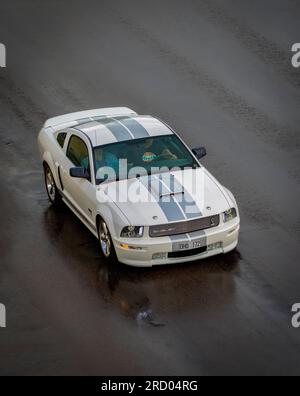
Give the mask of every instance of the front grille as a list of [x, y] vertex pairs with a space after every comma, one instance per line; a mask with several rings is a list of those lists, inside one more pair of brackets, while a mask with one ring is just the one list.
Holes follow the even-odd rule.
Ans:
[[149, 234], [151, 238], [158, 237], [178, 235], [194, 232], [211, 228], [216, 227], [220, 224], [220, 215], [215, 215], [213, 216], [207, 217], [199, 219], [193, 220], [177, 223], [172, 223], [163, 225], [153, 226], [150, 227]]
[[201, 254], [207, 251], [207, 247], [206, 246], [199, 248], [190, 250], [174, 252], [168, 253], [168, 258], [172, 259], [173, 258], [182, 258], [194, 256]]

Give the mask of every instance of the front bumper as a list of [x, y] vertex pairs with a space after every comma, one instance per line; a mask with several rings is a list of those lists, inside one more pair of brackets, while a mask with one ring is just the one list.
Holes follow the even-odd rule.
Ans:
[[[211, 250], [207, 250], [202, 253], [189, 256], [189, 249], [184, 251], [188, 252], [186, 257], [172, 258], [168, 257], [168, 253], [180, 252], [182, 256], [182, 251], [179, 246], [187, 243], [187, 235], [176, 236], [176, 243], [169, 237], [150, 238], [134, 239], [115, 239], [114, 243], [118, 259], [123, 264], [139, 267], [150, 267], [160, 265], [174, 264], [194, 261], [207, 258], [215, 255], [228, 253], [237, 247], [240, 227], [240, 220], [238, 216], [237, 218], [227, 223], [222, 223], [217, 227], [203, 231], [200, 236], [197, 232], [189, 234], [188, 238], [190, 247], [195, 243], [201, 243], [211, 247], [218, 246]], [[166, 254], [165, 258], [153, 259], [154, 256], [162, 253]]]

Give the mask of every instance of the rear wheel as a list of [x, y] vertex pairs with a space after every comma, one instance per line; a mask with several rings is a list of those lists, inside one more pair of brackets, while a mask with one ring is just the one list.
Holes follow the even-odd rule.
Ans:
[[52, 173], [51, 170], [47, 164], [45, 164], [44, 167], [44, 176], [46, 189], [48, 197], [50, 201], [53, 205], [57, 205], [61, 203], [61, 196], [58, 190]]
[[112, 239], [108, 227], [106, 223], [103, 219], [100, 219], [98, 226], [98, 232], [100, 245], [100, 249], [103, 256], [107, 261], [116, 262], [118, 261]]

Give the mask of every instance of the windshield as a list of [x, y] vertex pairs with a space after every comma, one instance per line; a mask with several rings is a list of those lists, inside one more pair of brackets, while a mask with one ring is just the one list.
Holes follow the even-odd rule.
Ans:
[[99, 183], [105, 180], [119, 180], [134, 177], [138, 174], [143, 175], [153, 173], [165, 172], [175, 168], [179, 169], [200, 167], [198, 163], [190, 153], [189, 151], [176, 135], [163, 136], [143, 139], [133, 140], [96, 147], [94, 150], [96, 180]]

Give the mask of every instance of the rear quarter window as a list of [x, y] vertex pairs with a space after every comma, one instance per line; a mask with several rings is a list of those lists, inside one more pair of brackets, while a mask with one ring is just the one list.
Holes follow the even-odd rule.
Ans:
[[62, 149], [64, 145], [66, 139], [67, 133], [59, 133], [57, 136], [57, 141], [58, 143], [61, 147]]

